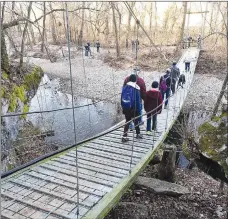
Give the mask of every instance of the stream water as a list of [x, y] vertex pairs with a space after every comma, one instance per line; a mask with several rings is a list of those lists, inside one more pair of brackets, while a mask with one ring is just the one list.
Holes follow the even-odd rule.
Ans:
[[[90, 104], [92, 105], [79, 108], [74, 109], [75, 114], [76, 136], [76, 141], [78, 142], [95, 135], [111, 127], [123, 119], [122, 114], [118, 112], [118, 106], [115, 104], [107, 102], [101, 102], [94, 104], [91, 99], [82, 98], [74, 95], [74, 107]], [[39, 128], [43, 132], [50, 131], [54, 131], [54, 136], [50, 136], [45, 138], [47, 143], [55, 144], [57, 146], [66, 146], [74, 144], [74, 140], [73, 109], [67, 109], [61, 111], [31, 114], [28, 115], [27, 119], [32, 122], [34, 126]], [[70, 94], [59, 92], [60, 85], [59, 84], [59, 79], [50, 80], [47, 75], [44, 75], [41, 82], [36, 94], [31, 101], [29, 111], [31, 112], [38, 111], [53, 110], [72, 106], [72, 97]]]

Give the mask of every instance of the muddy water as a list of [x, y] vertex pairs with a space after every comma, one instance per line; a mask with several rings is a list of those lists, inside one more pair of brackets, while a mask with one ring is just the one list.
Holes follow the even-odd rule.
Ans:
[[[74, 96], [74, 105], [75, 107], [89, 104], [93, 105], [83, 107], [74, 109], [75, 114], [76, 136], [76, 140], [77, 142], [93, 136], [111, 127], [123, 119], [122, 114], [118, 112], [118, 107], [116, 104], [105, 102], [101, 102], [94, 104], [92, 104], [92, 100], [80, 97]], [[54, 131], [54, 136], [46, 137], [47, 143], [55, 144], [57, 146], [65, 146], [74, 144], [74, 138], [73, 111], [71, 108], [66, 110], [34, 114], [30, 114], [27, 118], [37, 127], [43, 132], [50, 131]], [[39, 111], [60, 109], [61, 108], [71, 107], [72, 105], [71, 95], [66, 93], [59, 92], [59, 79], [50, 80], [47, 75], [44, 75], [36, 94], [31, 101], [30, 112]]]

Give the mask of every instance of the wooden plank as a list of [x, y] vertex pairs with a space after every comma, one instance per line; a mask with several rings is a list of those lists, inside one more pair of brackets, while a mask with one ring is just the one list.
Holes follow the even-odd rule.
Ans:
[[[107, 168], [107, 166], [103, 165], [98, 165], [94, 163], [87, 164], [90, 162], [85, 162], [84, 164], [80, 158], [80, 162], [78, 158], [78, 167], [94, 171], [96, 172], [100, 172], [107, 175], [114, 176], [120, 178], [124, 177], [126, 174], [121, 174], [117, 168], [115, 169]], [[63, 157], [65, 158], [54, 158], [53, 160], [70, 165], [75, 166], [76, 168], [75, 159], [71, 159], [68, 157], [69, 158]]]
[[[117, 143], [111, 140], [101, 139], [97, 139], [92, 142], [94, 143], [98, 143], [102, 145], [106, 145], [108, 144], [113, 148], [117, 149], [118, 151], [119, 147], [121, 149], [128, 150], [126, 151], [132, 150], [132, 145], [123, 144]], [[133, 151], [143, 154], [144, 154], [149, 150], [144, 148], [138, 147], [134, 145], [135, 147], [134, 146]]]
[[[33, 169], [34, 172], [41, 173], [45, 175], [48, 177], [52, 176], [56, 178], [63, 179], [63, 180], [73, 182], [75, 185], [76, 187], [77, 182], [77, 178], [74, 176], [62, 173], [55, 170], [44, 168], [43, 168], [40, 166], [36, 168], [38, 169]], [[111, 190], [111, 188], [105, 186], [89, 181], [83, 180], [85, 179], [80, 179], [79, 182], [79, 186], [81, 185], [89, 188], [105, 192], [110, 192]]]
[[126, 150], [118, 148], [118, 149], [110, 147], [112, 146], [112, 143], [110, 142], [109, 146], [105, 145], [102, 145], [98, 143], [92, 142], [90, 143], [89, 143], [85, 146], [88, 148], [94, 149], [101, 150], [105, 152], [110, 152], [114, 154], [128, 156], [126, 157], [131, 157], [132, 155], [132, 157], [140, 159], [143, 155], [143, 153], [140, 153], [133, 151], [133, 154], [132, 152], [129, 148], [129, 150]]
[[[62, 178], [52, 177], [46, 177], [48, 176], [41, 173], [33, 172], [29, 172], [25, 174], [29, 175], [28, 176], [37, 178], [43, 181], [47, 182], [54, 183], [59, 186], [64, 186], [70, 189], [76, 189], [76, 187], [75, 183], [70, 181], [64, 180]], [[101, 191], [95, 190], [97, 189], [86, 188], [85, 186], [81, 185], [79, 185], [79, 192], [83, 194], [93, 195], [103, 197], [105, 193]], [[16, 183], [18, 179], [14, 179], [14, 180]]]
[[[34, 170], [44, 172], [48, 171], [52, 171], [60, 173], [65, 175], [65, 177], [72, 177], [77, 178], [76, 171], [71, 171], [64, 168], [64, 171], [62, 167], [57, 167], [53, 165], [46, 163], [41, 165], [37, 168]], [[78, 177], [80, 181], [81, 179], [86, 181], [84, 182], [89, 182], [102, 185], [108, 187], [112, 188], [115, 183], [111, 182], [112, 181], [102, 180], [101, 179], [94, 177], [90, 177], [84, 174], [79, 173]]]
[[[98, 155], [94, 155], [86, 154], [86, 152], [83, 156], [83, 154], [78, 155], [78, 159], [84, 160], [89, 162], [92, 166], [93, 163], [101, 164], [100, 165], [106, 164], [108, 167], [117, 168], [121, 171], [120, 172], [125, 174], [129, 172], [129, 163], [126, 164], [126, 162], [111, 160], [108, 158], [101, 157]], [[65, 156], [70, 157], [75, 159], [75, 151], [73, 154], [69, 153]]]
[[[125, 156], [117, 155], [110, 153], [97, 150], [90, 149], [85, 147], [86, 148], [80, 149], [79, 148], [78, 153], [88, 154], [93, 155], [97, 155], [103, 158], [108, 158], [106, 159], [114, 160], [120, 162], [129, 163], [131, 159], [130, 158]], [[138, 161], [138, 159], [134, 158], [133, 157], [133, 162], [135, 165]]]
[[[110, 176], [100, 173], [99, 170], [95, 171], [86, 169], [83, 168], [78, 166], [79, 168], [78, 167], [79, 176], [83, 175], [83, 177], [87, 177], [85, 176], [88, 175], [89, 179], [93, 179], [93, 177], [100, 180], [111, 181], [109, 182], [118, 183], [120, 180], [120, 178], [114, 176]], [[65, 172], [65, 170], [67, 171], [66, 173], [70, 172], [75, 173], [76, 169], [76, 165], [70, 165], [69, 163], [65, 163], [54, 160], [51, 162], [47, 164], [61, 169]]]

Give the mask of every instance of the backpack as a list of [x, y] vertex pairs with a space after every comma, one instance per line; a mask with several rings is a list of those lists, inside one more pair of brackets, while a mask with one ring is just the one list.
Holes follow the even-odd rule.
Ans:
[[123, 109], [130, 109], [135, 107], [135, 100], [136, 92], [135, 88], [131, 87], [133, 86], [125, 85], [127, 86], [124, 86], [122, 91], [121, 98], [121, 105]]
[[163, 75], [162, 80], [160, 84], [160, 90], [164, 91], [164, 93], [167, 89], [167, 87], [166, 80], [170, 77], [165, 78]]

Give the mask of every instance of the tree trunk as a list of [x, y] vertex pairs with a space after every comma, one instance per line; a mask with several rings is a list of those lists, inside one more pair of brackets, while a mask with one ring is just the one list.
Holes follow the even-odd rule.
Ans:
[[175, 170], [176, 152], [176, 147], [174, 146], [170, 148], [164, 148], [163, 156], [160, 164], [159, 165], [158, 173], [158, 177], [160, 180], [164, 180], [170, 182], [175, 182]]
[[[48, 57], [51, 62], [53, 62], [52, 58], [51, 57], [47, 47], [45, 43], [44, 42], [44, 46]], [[37, 26], [37, 28], [41, 37], [42, 38], [42, 33], [39, 26]], [[36, 20], [36, 15], [33, 9], [32, 11], [35, 18]], [[42, 40], [44, 39], [40, 39]]]
[[[22, 36], [21, 48], [20, 57], [20, 63], [19, 68], [21, 73], [22, 72], [23, 62], [24, 48], [25, 40], [26, 32], [27, 34], [28, 21], [26, 21]], [[28, 11], [28, 13], [27, 18], [30, 19], [30, 15], [32, 7], [32, 2], [29, 2]]]
[[35, 35], [33, 29], [33, 27], [31, 23], [29, 23], [29, 31], [31, 35], [33, 44], [35, 45], [36, 44], [36, 40]]
[[113, 17], [113, 22], [115, 34], [116, 46], [116, 54], [118, 58], [120, 55], [119, 41], [118, 38], [118, 31], [116, 21], [115, 15], [114, 2], [111, 2], [111, 5]]
[[3, 72], [3, 70], [7, 73], [9, 73], [9, 60], [6, 48], [5, 39], [4, 33], [2, 29], [1, 32], [1, 68]]
[[43, 24], [42, 37], [41, 50], [42, 54], [44, 52], [44, 48], [45, 34], [46, 24], [45, 26], [46, 18], [46, 2], [43, 2], [43, 9], [44, 7], [43, 13], [44, 17], [43, 18]]
[[184, 33], [185, 24], [186, 18], [187, 6], [187, 2], [183, 2], [183, 9], [184, 7], [183, 17], [182, 24], [179, 37], [176, 48], [176, 52], [178, 50], [179, 46], [180, 46], [183, 39]]
[[[51, 25], [52, 39], [53, 44], [55, 44], [56, 46], [57, 42], [57, 37], [55, 24], [55, 20], [54, 13], [52, 13], [51, 16]], [[53, 10], [51, 1], [50, 4], [50, 10]]]
[[228, 75], [227, 73], [223, 83], [222, 87], [216, 102], [215, 106], [213, 110], [212, 117], [212, 119], [215, 117], [219, 107], [221, 101], [224, 94], [225, 93], [228, 81]]
[[5, 7], [6, 2], [3, 2], [2, 9], [1, 13], [2, 11], [1, 20], [1, 24], [3, 24], [4, 17]]
[[149, 28], [150, 36], [152, 36], [152, 26], [153, 22], [152, 19], [153, 21], [152, 15], [153, 17], [153, 2], [151, 2], [149, 15], [150, 23], [149, 24]]
[[[80, 31], [79, 36], [79, 43], [78, 41], [79, 46], [82, 46], [83, 37], [84, 23], [84, 10], [83, 8], [82, 10], [82, 18]], [[85, 2], [83, 2], [83, 6], [82, 6], [84, 9], [85, 5]]]

